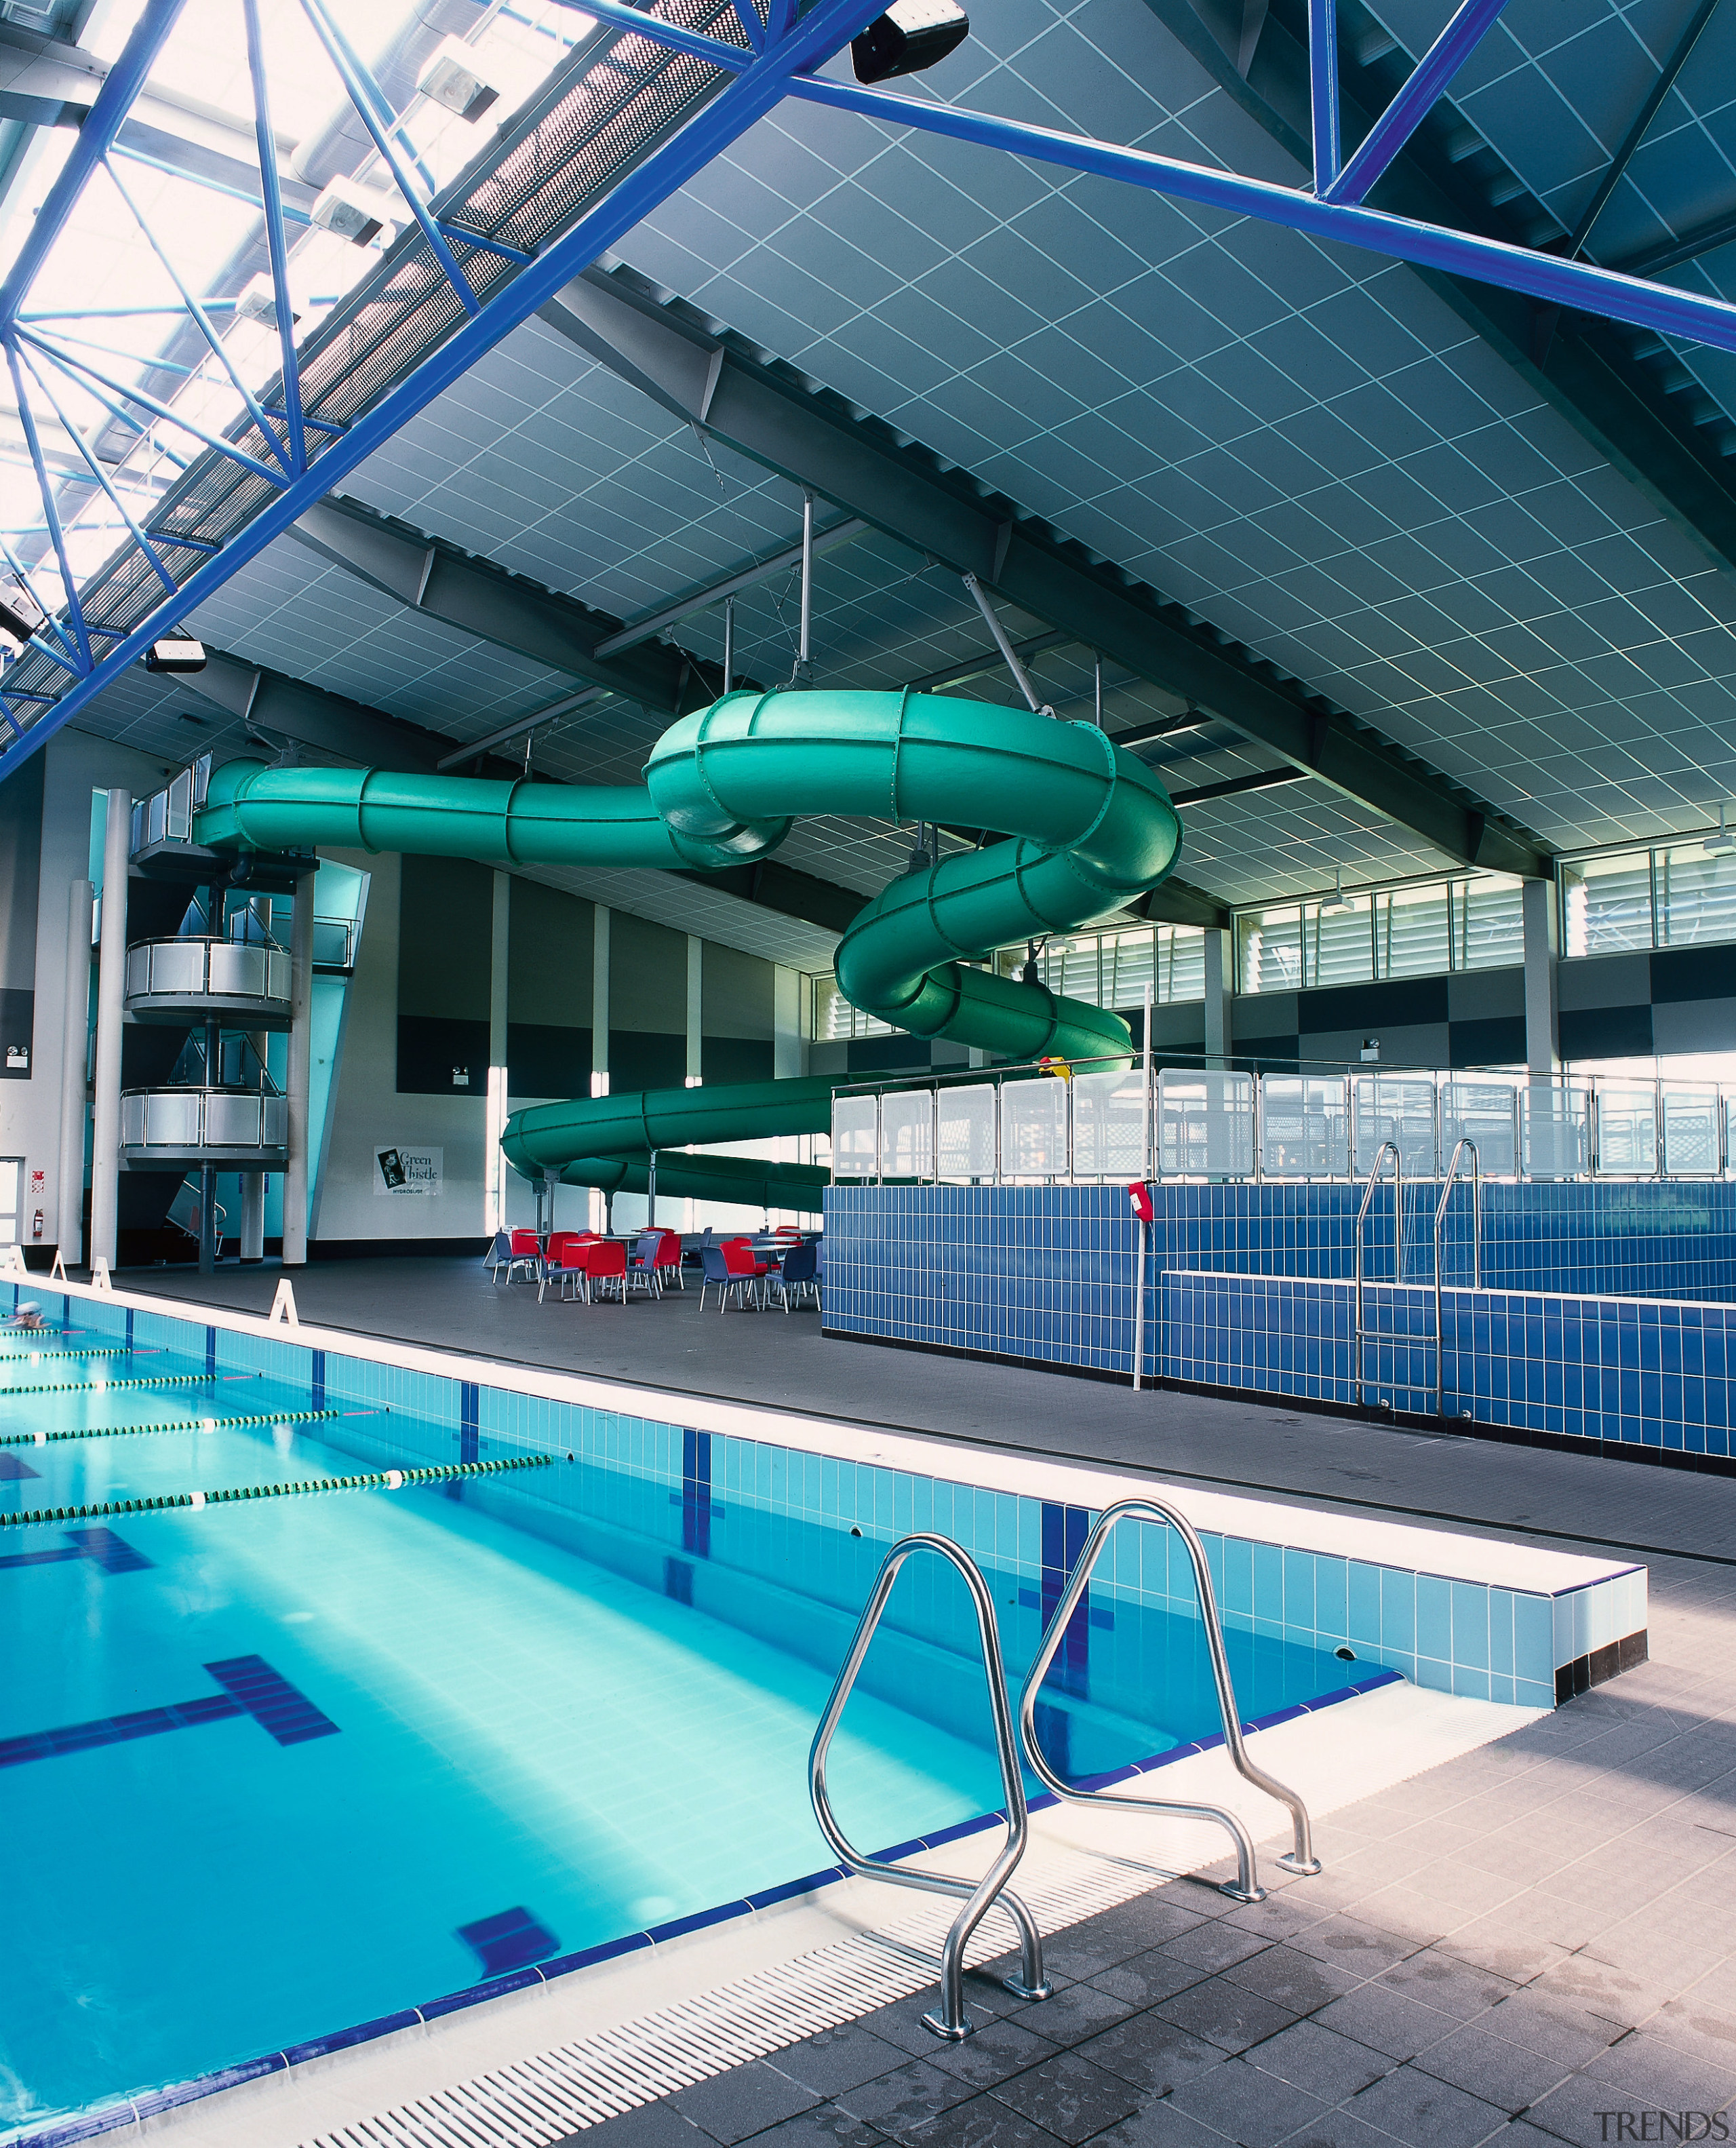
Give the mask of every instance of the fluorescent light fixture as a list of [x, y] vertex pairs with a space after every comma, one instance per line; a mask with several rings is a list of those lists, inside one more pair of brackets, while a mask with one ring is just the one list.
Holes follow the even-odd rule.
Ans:
[[331, 179], [319, 194], [309, 213], [311, 223], [356, 245], [367, 246], [384, 231], [388, 245], [395, 236], [402, 207], [398, 194], [341, 176]]
[[499, 88], [484, 73], [477, 50], [456, 36], [446, 36], [423, 68], [417, 82], [417, 91], [469, 123], [478, 121], [499, 98]]
[[852, 41], [852, 64], [858, 82], [873, 83], [926, 69], [948, 56], [968, 36], [969, 16], [954, 0], [895, 0], [895, 4]]
[[207, 652], [202, 642], [188, 636], [171, 635], [162, 637], [152, 643], [142, 660], [145, 670], [154, 674], [188, 674], [200, 672], [207, 666]]
[[1733, 836], [1727, 826], [1727, 804], [1721, 803], [1719, 808], [1719, 823], [1717, 834], [1707, 836], [1702, 847], [1708, 854], [1723, 853], [1736, 848], [1736, 836]]
[[1342, 889], [1342, 866], [1337, 870], [1334, 892], [1322, 901], [1319, 906], [1319, 911], [1322, 916], [1332, 912], [1348, 910], [1353, 906]]

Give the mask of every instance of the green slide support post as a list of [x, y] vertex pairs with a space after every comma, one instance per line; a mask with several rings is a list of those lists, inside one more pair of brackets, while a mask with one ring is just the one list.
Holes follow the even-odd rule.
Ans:
[[[896, 1028], [1023, 1061], [1043, 1056], [1126, 1062], [1131, 1036], [1119, 1015], [976, 966], [996, 946], [1083, 928], [1140, 896], [1173, 871], [1181, 844], [1177, 818], [1156, 776], [1091, 724], [1061, 722], [1023, 710], [914, 693], [794, 691], [731, 695], [671, 725], [652, 748], [643, 787], [578, 785], [230, 762], [213, 772], [194, 839], [215, 849], [269, 851], [309, 844], [463, 856], [508, 866], [554, 864], [716, 871], [770, 854], [803, 813], [958, 823], [1007, 831], [1012, 839], [951, 857], [891, 884], [851, 921], [837, 948], [837, 986], [851, 1005]], [[809, 1077], [710, 1088], [654, 1091], [533, 1106], [512, 1115], [501, 1146], [526, 1177], [554, 1168], [565, 1182], [639, 1191], [654, 1152], [830, 1129], [833, 1080]], [[815, 1167], [659, 1153], [658, 1190], [704, 1197], [815, 1208], [826, 1175]]]

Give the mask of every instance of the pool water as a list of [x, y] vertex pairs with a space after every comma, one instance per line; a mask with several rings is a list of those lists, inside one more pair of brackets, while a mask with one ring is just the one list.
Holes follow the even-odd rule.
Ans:
[[[0, 1940], [0, 2138], [134, 2092], [189, 2079], [788, 1881], [830, 1863], [806, 1798], [806, 1752], [846, 1636], [885, 1548], [796, 1518], [738, 1516], [735, 1552], [706, 1550], [730, 1525], [722, 1509], [672, 1558], [668, 1486], [562, 1458], [521, 1478], [35, 1524], [0, 1530], [0, 1604], [8, 1672], [0, 1699], [0, 1788], [13, 1855]], [[429, 1451], [430, 1427], [359, 1409], [307, 1423], [308, 1389], [253, 1376], [227, 1379], [170, 1352], [51, 1361], [53, 1337], [33, 1367], [11, 1337], [0, 1345], [0, 1440], [100, 1425], [183, 1428], [0, 1447], [0, 1509], [15, 1511], [350, 1473]], [[1001, 1803], [981, 1673], [967, 1650], [963, 1587], [938, 1564], [874, 1647], [829, 1769], [839, 1816], [855, 1842], [872, 1849], [966, 1819]], [[1120, 1603], [1100, 1613], [1089, 1678], [1063, 1659], [1045, 1714], [1045, 1739], [1076, 1772], [1116, 1765], [1210, 1733], [1217, 1719], [1198, 1624]], [[1233, 1632], [1227, 1637], [1245, 1718], [1342, 1688], [1346, 1668], [1320, 1652]], [[991, 1574], [1015, 1677], [1041, 1626], [1011, 1574]], [[246, 1415], [265, 1422], [202, 1430], [199, 1420]], [[50, 1380], [88, 1383], [70, 1393], [24, 1393]]]

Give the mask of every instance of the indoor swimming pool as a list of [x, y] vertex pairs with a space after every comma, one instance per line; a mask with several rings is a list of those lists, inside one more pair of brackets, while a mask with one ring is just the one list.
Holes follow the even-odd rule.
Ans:
[[[0, 1763], [13, 1861], [0, 1974], [0, 2138], [71, 2138], [56, 2121], [218, 2077], [235, 2079], [567, 1969], [784, 1889], [828, 1864], [806, 1795], [807, 1748], [850, 1630], [891, 1536], [898, 1488], [887, 1473], [886, 1524], [864, 1527], [835, 1493], [840, 1462], [786, 1454], [787, 1476], [817, 1488], [811, 1500], [727, 1461], [741, 1442], [625, 1419], [564, 1451], [523, 1415], [559, 1406], [92, 1301], [48, 1299], [53, 1333], [0, 1337], [0, 1561], [8, 1643]], [[830, 1767], [838, 1812], [854, 1840], [888, 1846], [966, 1824], [998, 1803], [997, 1773], [963, 1586], [938, 1562], [900, 1586]], [[1108, 1770], [1211, 1738], [1217, 1722], [1199, 1622], [1129, 1588], [1126, 1563], [1106, 1574], [1058, 1659], [1041, 1723], [1050, 1754], [1075, 1775]], [[976, 1552], [994, 1588], [1012, 1674], [1028, 1661], [1083, 1533], [1085, 1512], [958, 1488], [955, 1508], [912, 1516], [969, 1539], [966, 1515], [999, 1514], [1004, 1533]], [[1394, 1674], [1297, 1638], [1233, 1622], [1227, 1637], [1243, 1717], [1254, 1722]], [[151, 1500], [531, 1455], [542, 1465], [487, 1479], [152, 1509]]]

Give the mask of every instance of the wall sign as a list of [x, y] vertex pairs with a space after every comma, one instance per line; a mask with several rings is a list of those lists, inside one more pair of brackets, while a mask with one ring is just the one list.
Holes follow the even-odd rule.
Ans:
[[438, 1197], [443, 1193], [443, 1147], [380, 1147], [376, 1149], [373, 1192], [378, 1196]]

